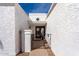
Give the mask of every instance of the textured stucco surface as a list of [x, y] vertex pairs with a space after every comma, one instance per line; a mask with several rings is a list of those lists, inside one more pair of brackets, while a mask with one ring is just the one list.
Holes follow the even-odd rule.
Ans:
[[36, 18], [39, 18], [39, 21], [45, 21], [45, 19], [47, 15], [46, 13], [29, 13], [29, 16], [31, 20], [36, 22], [37, 21]]
[[[11, 5], [13, 4], [0, 4], [0, 55], [15, 55], [20, 51], [22, 42], [21, 40], [24, 40], [24, 30], [27, 29], [28, 29], [28, 22], [27, 24], [28, 17], [18, 4], [13, 5], [15, 4]], [[20, 33], [21, 30], [21, 35]]]
[[[28, 16], [18, 4], [15, 4], [15, 33], [16, 41], [15, 39], [16, 43], [16, 52], [17, 54], [20, 50], [24, 51], [25, 47], [24, 43], [25, 45], [24, 41], [25, 42], [24, 38], [25, 40], [24, 35], [24, 30], [27, 30], [29, 28], [29, 24], [28, 23], [29, 17]], [[20, 33], [21, 30], [21, 35]]]
[[79, 55], [79, 4], [75, 3], [77, 4], [72, 3], [74, 4], [57, 4], [54, 9], [51, 13], [47, 19], [47, 28], [46, 32], [49, 33], [53, 34], [52, 35], [51, 40], [50, 42], [50, 39], [46, 36], [48, 42], [51, 47], [52, 51], [54, 51], [55, 55], [61, 55], [68, 56]]
[[14, 41], [15, 37], [15, 15], [14, 11], [15, 13], [15, 8], [12, 6], [0, 6], [0, 47], [1, 45], [0, 50], [0, 55], [15, 55], [15, 44], [14, 46], [15, 43], [15, 39]]

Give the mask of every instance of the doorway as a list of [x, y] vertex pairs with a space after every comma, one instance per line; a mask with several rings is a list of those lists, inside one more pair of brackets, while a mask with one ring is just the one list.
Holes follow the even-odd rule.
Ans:
[[41, 40], [43, 40], [45, 37], [45, 26], [36, 26], [35, 29], [35, 38]]

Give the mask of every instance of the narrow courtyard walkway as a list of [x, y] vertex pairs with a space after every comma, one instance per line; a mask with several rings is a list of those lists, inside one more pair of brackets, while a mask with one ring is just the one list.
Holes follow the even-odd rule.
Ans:
[[19, 56], [55, 56], [52, 52], [46, 41], [47, 40], [40, 40], [36, 41], [38, 40], [33, 40], [32, 43], [32, 51], [29, 53], [25, 52], [27, 53], [21, 53], [17, 55]]

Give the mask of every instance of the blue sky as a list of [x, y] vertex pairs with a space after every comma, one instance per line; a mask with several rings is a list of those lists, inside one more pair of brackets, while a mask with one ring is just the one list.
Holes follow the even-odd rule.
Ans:
[[19, 4], [27, 14], [32, 13], [48, 13], [49, 10], [52, 3], [19, 3]]

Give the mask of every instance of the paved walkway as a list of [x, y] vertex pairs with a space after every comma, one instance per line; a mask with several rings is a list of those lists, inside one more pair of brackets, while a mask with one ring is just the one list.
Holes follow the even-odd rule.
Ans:
[[32, 41], [32, 51], [29, 53], [25, 52], [27, 53], [21, 53], [17, 55], [19, 56], [54, 56], [54, 55], [48, 45], [46, 41], [44, 40], [41, 40], [37, 41]]

